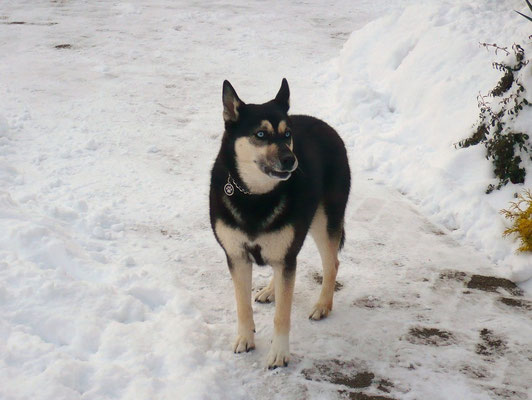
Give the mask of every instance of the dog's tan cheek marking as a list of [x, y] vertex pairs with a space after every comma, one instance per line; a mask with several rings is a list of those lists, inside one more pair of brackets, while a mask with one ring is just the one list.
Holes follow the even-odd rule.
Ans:
[[253, 162], [261, 156], [265, 156], [264, 146], [258, 146], [251, 142], [253, 139], [249, 137], [241, 137], [235, 141], [235, 151], [237, 160], [237, 164], [240, 163]]
[[251, 192], [259, 194], [271, 191], [278, 183], [278, 181], [271, 178], [261, 171], [259, 165], [262, 162], [267, 160], [267, 145], [257, 146], [253, 144], [250, 137], [241, 137], [235, 141], [236, 164], [240, 177]]
[[235, 141], [235, 151], [237, 159], [237, 161], [243, 162], [251, 160], [253, 155], [252, 150], [252, 145], [247, 137], [243, 137], [238, 139]]

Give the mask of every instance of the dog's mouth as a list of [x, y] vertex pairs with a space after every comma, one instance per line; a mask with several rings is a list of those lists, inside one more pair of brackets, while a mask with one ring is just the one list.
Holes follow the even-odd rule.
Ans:
[[264, 173], [270, 177], [276, 179], [284, 181], [289, 179], [293, 171], [280, 171], [263, 164], [260, 164], [260, 168], [262, 171]]
[[272, 170], [268, 171], [268, 175], [273, 178], [275, 178], [281, 180], [286, 180], [290, 178], [291, 174], [291, 172], [285, 171], [278, 171], [271, 169]]

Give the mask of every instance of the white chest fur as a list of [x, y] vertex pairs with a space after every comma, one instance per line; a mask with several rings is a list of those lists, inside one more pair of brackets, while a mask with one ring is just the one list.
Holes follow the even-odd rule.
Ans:
[[228, 255], [235, 258], [245, 256], [245, 246], [249, 247], [260, 246], [262, 257], [266, 263], [273, 264], [283, 262], [287, 252], [294, 239], [294, 230], [292, 226], [286, 226], [278, 230], [260, 235], [252, 240], [248, 237], [246, 233], [238, 229], [231, 227], [219, 219], [215, 224], [215, 231], [217, 236]]

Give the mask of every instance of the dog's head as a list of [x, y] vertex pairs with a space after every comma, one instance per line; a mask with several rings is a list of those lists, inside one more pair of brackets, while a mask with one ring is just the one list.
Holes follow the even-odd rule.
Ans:
[[274, 99], [264, 104], [246, 104], [240, 99], [232, 86], [228, 81], [224, 81], [222, 98], [223, 102], [223, 116], [225, 123], [225, 139], [230, 150], [233, 154], [236, 169], [244, 184], [254, 193], [265, 193], [271, 190], [281, 181], [288, 180], [298, 164], [297, 158], [293, 152], [293, 142], [290, 119], [287, 114], [289, 107], [289, 87], [287, 81], [283, 79], [280, 89]]

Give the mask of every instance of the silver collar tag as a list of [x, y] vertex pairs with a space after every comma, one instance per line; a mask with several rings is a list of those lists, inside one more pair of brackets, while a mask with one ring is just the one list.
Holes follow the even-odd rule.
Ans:
[[224, 193], [228, 196], [232, 196], [234, 193], [234, 187], [229, 181], [225, 184], [224, 189]]
[[242, 193], [247, 195], [251, 195], [252, 194], [248, 191], [240, 187], [231, 176], [229, 173], [228, 177], [227, 182], [224, 187], [224, 191], [227, 196], [232, 196], [235, 192], [235, 186]]

